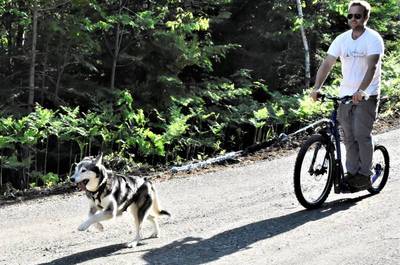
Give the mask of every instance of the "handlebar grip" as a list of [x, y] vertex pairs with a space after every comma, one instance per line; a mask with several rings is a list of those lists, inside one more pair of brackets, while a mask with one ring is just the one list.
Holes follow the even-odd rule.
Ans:
[[320, 92], [317, 92], [317, 99], [321, 100], [322, 102], [325, 98], [325, 95]]

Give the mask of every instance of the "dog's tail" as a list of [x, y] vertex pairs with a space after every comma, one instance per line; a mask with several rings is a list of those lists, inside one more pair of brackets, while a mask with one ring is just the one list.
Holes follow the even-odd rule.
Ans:
[[156, 189], [155, 188], [154, 184], [147, 180], [146, 180], [148, 184], [151, 191], [154, 203], [153, 204], [153, 212], [157, 215], [164, 215], [171, 216], [171, 215], [168, 211], [164, 210], [162, 210], [160, 204]]

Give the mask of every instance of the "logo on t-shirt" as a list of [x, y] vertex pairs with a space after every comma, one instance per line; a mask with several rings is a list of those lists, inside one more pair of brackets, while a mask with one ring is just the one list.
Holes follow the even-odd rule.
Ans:
[[344, 57], [364, 57], [366, 56], [366, 52], [354, 50], [349, 50], [346, 52], [346, 56]]

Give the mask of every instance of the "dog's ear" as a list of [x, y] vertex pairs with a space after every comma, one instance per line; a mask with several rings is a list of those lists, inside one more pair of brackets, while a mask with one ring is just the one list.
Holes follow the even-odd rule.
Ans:
[[99, 170], [100, 176], [101, 174], [102, 179], [108, 177], [107, 171], [103, 164], [102, 165], [102, 161], [103, 153], [101, 152], [95, 159], [95, 164], [96, 166]]
[[96, 157], [94, 163], [95, 161], [96, 166], [98, 166], [102, 164], [102, 160], [103, 154], [102, 152]]

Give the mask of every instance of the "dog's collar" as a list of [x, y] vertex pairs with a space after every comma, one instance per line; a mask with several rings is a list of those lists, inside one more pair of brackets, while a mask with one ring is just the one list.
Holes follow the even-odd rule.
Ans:
[[101, 195], [105, 189], [106, 185], [106, 182], [105, 181], [101, 181], [103, 182], [99, 185], [97, 190], [95, 191], [86, 190], [86, 191], [88, 195], [89, 196], [93, 199], [96, 200], [96, 199], [100, 200], [101, 196]]

